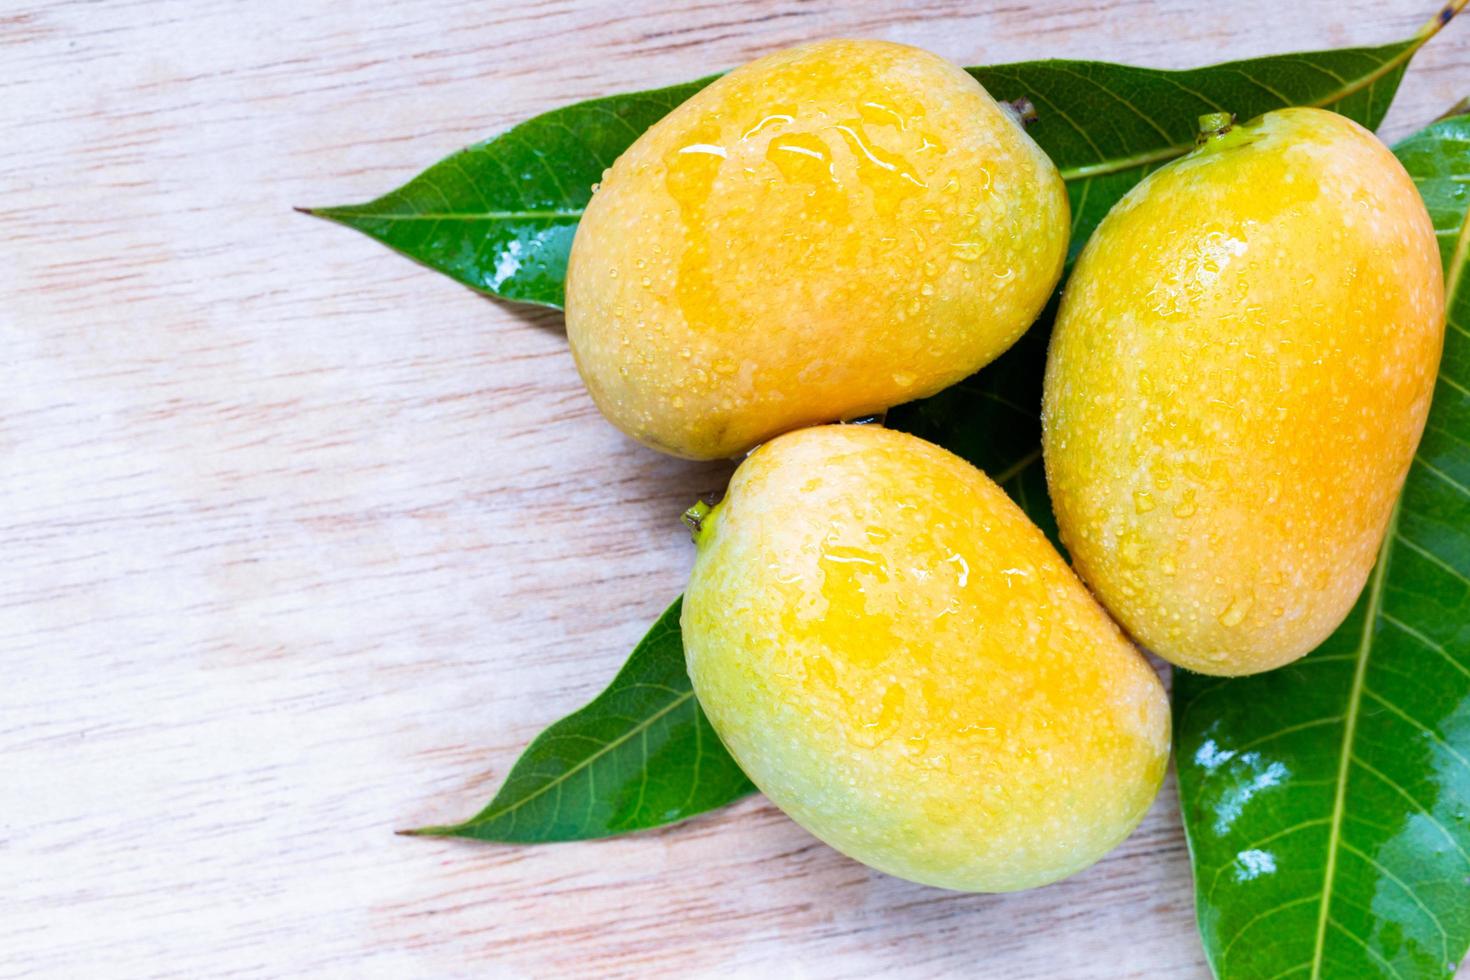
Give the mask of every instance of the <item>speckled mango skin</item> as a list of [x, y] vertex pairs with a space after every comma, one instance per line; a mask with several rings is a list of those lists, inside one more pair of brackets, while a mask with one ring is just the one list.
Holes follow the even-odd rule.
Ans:
[[1031, 888], [1068, 876], [1094, 863], [1132, 831], [1157, 793], [1168, 760], [1169, 718], [1162, 684], [1040, 532], [989, 478], [959, 458], [912, 436], [869, 425], [802, 429], [765, 444], [739, 466], [724, 500], [704, 522], [681, 618], [689, 672], [702, 707], [730, 752], [761, 790], [798, 823], [839, 851], [887, 873], [946, 889], [994, 892]]
[[837, 40], [804, 45], [761, 58], [715, 81], [642, 135], [611, 167], [587, 208], [574, 239], [565, 286], [569, 343], [584, 381], [603, 414], [629, 436], [668, 453], [698, 459], [733, 457], [773, 435], [810, 424], [854, 418], [939, 391], [996, 358], [1034, 321], [1059, 278], [1067, 245], [1069, 210], [1063, 182], [1050, 160], [970, 75], [939, 57], [908, 46], [877, 41]]
[[1336, 113], [1306, 108], [1276, 111], [1213, 139], [1140, 183], [1109, 213], [1080, 257], [1064, 297], [1051, 343], [1043, 398], [1043, 442], [1047, 476], [1061, 534], [1079, 573], [1136, 641], [1177, 665], [1213, 675], [1251, 674], [1290, 662], [1318, 646], [1344, 619], [1366, 581], [1424, 426], [1444, 338], [1444, 299], [1440, 259], [1430, 218], [1403, 166], [1371, 133]]

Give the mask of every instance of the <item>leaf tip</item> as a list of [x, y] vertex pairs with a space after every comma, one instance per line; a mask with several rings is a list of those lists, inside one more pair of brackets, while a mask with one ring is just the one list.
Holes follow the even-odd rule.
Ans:
[[1463, 115], [1470, 114], [1470, 96], [1461, 99], [1450, 108], [1440, 115], [1433, 121], [1437, 122]]
[[298, 213], [339, 223], [344, 223], [344, 216], [350, 216], [355, 209], [350, 206], [318, 206], [312, 207], [292, 206], [292, 210]]

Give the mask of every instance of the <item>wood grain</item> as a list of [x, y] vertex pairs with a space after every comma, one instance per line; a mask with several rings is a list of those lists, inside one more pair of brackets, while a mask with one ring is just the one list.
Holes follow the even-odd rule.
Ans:
[[[632, 445], [599, 419], [576, 378], [556, 316], [500, 306], [289, 207], [367, 199], [463, 144], [566, 101], [685, 80], [800, 39], [865, 34], [923, 45], [964, 64], [1052, 56], [1094, 57], [1173, 67], [1286, 50], [1398, 40], [1433, 12], [1424, 0], [1194, 2], [1190, 0], [729, 2], [551, 0], [358, 3], [204, 0], [11, 3], [0, 10], [0, 215], [0, 331], [6, 358], [0, 393], [0, 645], [7, 669], [0, 685], [0, 976], [758, 976], [1205, 977], [1172, 788], [1129, 842], [1097, 867], [1063, 884], [1018, 896], [955, 896], [879, 876], [819, 845], [758, 798], [679, 827], [610, 842], [519, 848], [400, 839], [391, 829], [464, 817], [482, 805], [529, 737], [600, 689], [681, 584], [692, 555], [676, 516], [698, 493], [722, 486], [727, 468], [676, 463]], [[1417, 58], [1384, 130], [1390, 139], [1417, 128], [1470, 89], [1470, 25], [1455, 24]]]

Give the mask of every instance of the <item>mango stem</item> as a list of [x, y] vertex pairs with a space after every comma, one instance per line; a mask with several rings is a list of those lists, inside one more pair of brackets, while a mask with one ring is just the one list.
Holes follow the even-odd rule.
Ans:
[[1216, 112], [1202, 115], [1198, 117], [1196, 142], [1201, 145], [1209, 139], [1225, 135], [1233, 128], [1235, 117], [1233, 113], [1223, 112]]
[[699, 500], [682, 514], [681, 520], [690, 530], [692, 540], [697, 544], [704, 527], [704, 521], [713, 508], [711, 504], [703, 500]]
[[1035, 106], [1029, 99], [1023, 96], [1014, 100], [1000, 103], [1002, 109], [1006, 111], [1024, 128], [1037, 121], [1039, 117]]

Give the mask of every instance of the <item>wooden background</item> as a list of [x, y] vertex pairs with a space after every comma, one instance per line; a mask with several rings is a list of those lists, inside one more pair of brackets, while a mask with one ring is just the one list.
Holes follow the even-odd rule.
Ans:
[[[957, 896], [882, 877], [819, 845], [759, 798], [668, 830], [607, 842], [522, 848], [402, 839], [392, 829], [461, 818], [481, 807], [532, 735], [597, 692], [683, 582], [692, 554], [677, 514], [727, 470], [667, 460], [628, 442], [600, 419], [577, 381], [557, 316], [498, 306], [345, 230], [291, 213], [290, 206], [354, 202], [388, 189], [455, 148], [567, 101], [686, 80], [797, 41], [831, 35], [875, 36], [923, 45], [964, 64], [1071, 55], [1179, 67], [1276, 51], [1399, 40], [1433, 13], [1433, 0], [1216, 0], [729, 2], [203, 0], [0, 3], [0, 655], [0, 976], [470, 977], [595, 975], [1205, 977], [1172, 783], [1134, 838], [1095, 868], [1061, 885], [1014, 896]], [[1455, 23], [1418, 56], [1384, 129], [1390, 139], [1415, 129], [1470, 92], [1470, 23]]]

